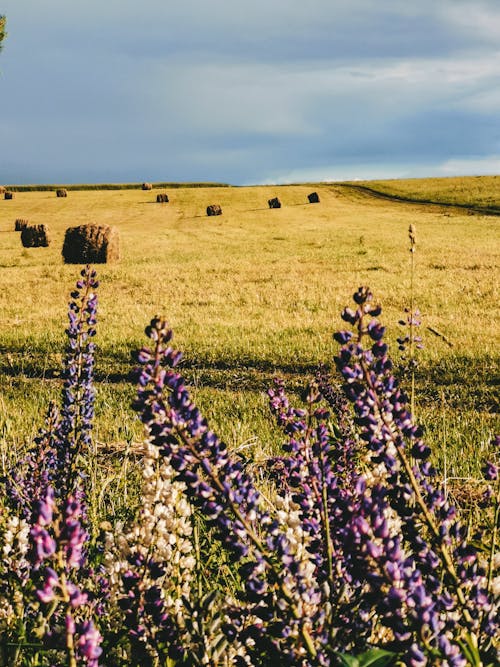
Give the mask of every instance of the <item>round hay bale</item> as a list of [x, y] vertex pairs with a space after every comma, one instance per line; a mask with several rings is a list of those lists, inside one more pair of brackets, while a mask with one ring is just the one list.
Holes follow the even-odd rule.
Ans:
[[67, 190], [65, 189], [57, 189], [56, 191], [56, 195], [58, 198], [61, 197], [67, 197]]
[[0, 186], [0, 194], [4, 194], [6, 189], [4, 186]]
[[119, 236], [117, 228], [112, 226], [87, 224], [66, 229], [62, 252], [63, 258], [65, 263], [74, 264], [84, 264], [105, 263], [119, 260]]
[[168, 203], [169, 201], [168, 195], [164, 193], [161, 193], [157, 195], [156, 200], [157, 203]]
[[320, 201], [319, 196], [317, 192], [313, 192], [308, 195], [308, 199], [309, 203], [319, 203]]
[[220, 205], [216, 204], [212, 205], [209, 205], [206, 210], [207, 214], [207, 216], [214, 216], [221, 215], [222, 213], [222, 209]]
[[14, 197], [14, 193], [9, 191], [5, 191], [4, 194], [4, 199], [7, 200], [12, 200]]
[[268, 202], [269, 208], [273, 209], [276, 208], [281, 208], [281, 203], [279, 199], [280, 198], [274, 197], [276, 198], [269, 199]]
[[18, 218], [15, 222], [15, 231], [21, 231], [27, 227], [29, 223], [27, 219], [22, 219]]
[[142, 190], [152, 190], [153, 188], [152, 184], [150, 183], [144, 182], [142, 185]]
[[48, 247], [50, 243], [47, 226], [43, 224], [38, 225], [26, 225], [21, 231], [21, 240], [23, 247]]

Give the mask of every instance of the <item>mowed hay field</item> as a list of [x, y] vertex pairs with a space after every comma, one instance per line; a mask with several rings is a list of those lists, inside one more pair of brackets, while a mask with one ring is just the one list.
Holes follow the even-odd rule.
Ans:
[[[59, 369], [65, 343], [66, 305], [80, 267], [63, 264], [61, 253], [65, 228], [88, 223], [117, 226], [122, 244], [119, 263], [96, 266], [100, 278], [96, 373], [98, 390], [96, 443], [106, 457], [122, 454], [140, 438], [140, 428], [129, 405], [135, 391], [127, 376], [134, 365], [129, 353], [144, 343], [143, 331], [152, 316], [164, 313], [175, 330], [174, 344], [186, 354], [182, 369], [212, 426], [231, 446], [258, 460], [277, 449], [277, 435], [268, 415], [265, 391], [275, 375], [284, 376], [293, 391], [304, 385], [320, 362], [330, 364], [337, 347], [330, 334], [343, 325], [339, 314], [359, 285], [369, 285], [383, 307], [382, 317], [395, 361], [399, 363], [396, 339], [403, 332], [398, 323], [410, 301], [409, 224], [417, 226], [414, 286], [415, 302], [421, 312], [424, 344], [417, 373], [417, 420], [423, 423], [437, 462], [451, 478], [477, 476], [492, 435], [498, 429], [498, 292], [499, 218], [458, 209], [383, 200], [343, 185], [171, 188], [168, 204], [156, 204], [156, 195], [165, 190], [68, 191], [68, 198], [57, 198], [54, 192], [17, 192], [13, 201], [0, 200], [0, 364], [2, 396], [0, 403], [0, 448], [4, 466], [17, 457], [42, 424], [48, 403], [60, 393]], [[24, 249], [14, 226], [17, 217], [50, 227], [50, 247]], [[208, 204], [221, 204], [223, 215], [207, 218], [205, 211]], [[266, 201], [277, 195], [283, 208], [270, 210]], [[307, 193], [318, 191], [320, 204], [307, 204]]]

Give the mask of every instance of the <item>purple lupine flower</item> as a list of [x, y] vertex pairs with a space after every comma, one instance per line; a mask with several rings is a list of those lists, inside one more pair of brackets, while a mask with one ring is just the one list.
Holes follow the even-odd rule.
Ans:
[[98, 631], [90, 620], [82, 622], [78, 621], [82, 611], [89, 612], [92, 595], [77, 580], [86, 561], [85, 544], [88, 539], [88, 535], [82, 526], [83, 510], [81, 503], [74, 497], [69, 497], [61, 509], [58, 505], [52, 486], [47, 488], [46, 497], [36, 501], [33, 513], [34, 524], [31, 530], [31, 558], [33, 566], [32, 577], [35, 583], [35, 595], [40, 602], [51, 606], [50, 623], [42, 639], [50, 646], [55, 642], [63, 646], [68, 645], [64, 636], [60, 636], [63, 627], [66, 634], [78, 634], [82, 660], [87, 664], [97, 667], [97, 659], [101, 652], [99, 645], [102, 639]]
[[84, 492], [80, 475], [77, 470], [77, 461], [90, 443], [94, 410], [95, 392], [93, 387], [94, 345], [92, 339], [95, 334], [97, 299], [95, 291], [98, 286], [95, 271], [88, 266], [81, 271], [81, 278], [77, 283], [77, 289], [72, 292], [68, 309], [69, 325], [66, 331], [68, 343], [62, 372], [63, 380], [60, 411], [53, 403], [49, 409], [45, 426], [35, 439], [34, 447], [29, 451], [8, 483], [9, 499], [12, 505], [18, 509], [25, 518], [30, 519], [34, 503], [43, 496], [48, 488], [52, 487], [57, 497], [63, 498], [72, 494], [80, 495]]
[[82, 279], [77, 282], [77, 289], [72, 292], [68, 311], [69, 325], [66, 331], [68, 342], [64, 366], [60, 433], [62, 442], [59, 451], [59, 466], [67, 470], [69, 489], [76, 479], [75, 462], [81, 451], [90, 445], [94, 411], [95, 393], [93, 385], [94, 356], [95, 346], [92, 340], [96, 333], [97, 296], [95, 291], [99, 284], [94, 270], [87, 266], [81, 272]]
[[483, 474], [485, 479], [491, 481], [497, 480], [499, 475], [499, 467], [493, 463], [487, 460], [483, 468]]
[[98, 667], [98, 660], [102, 653], [102, 649], [100, 645], [102, 641], [102, 636], [90, 619], [78, 624], [75, 628], [75, 635], [77, 636], [76, 647], [76, 653], [88, 667]]
[[[446, 664], [463, 665], [464, 656], [457, 639], [463, 631], [473, 633], [480, 643], [482, 636], [481, 619], [492, 619], [493, 602], [484, 589], [484, 574], [478, 566], [477, 552], [465, 539], [466, 532], [461, 529], [454, 508], [450, 507], [442, 491], [435, 483], [435, 473], [426, 462], [412, 468], [408, 452], [417, 460], [426, 461], [431, 451], [422, 441], [420, 429], [414, 425], [407, 407], [407, 399], [392, 374], [392, 365], [387, 356], [387, 348], [378, 336], [379, 328], [373, 321], [372, 295], [367, 288], [360, 288], [353, 298], [359, 309], [347, 319], [356, 327], [357, 337], [337, 336], [346, 341], [336, 359], [337, 366], [345, 381], [344, 390], [353, 404], [356, 422], [374, 464], [383, 466], [384, 473], [372, 487], [360, 507], [367, 524], [357, 516], [350, 526], [354, 557], [362, 569], [365, 553], [369, 555], [366, 572], [367, 580], [380, 591], [390, 584], [386, 600], [377, 603], [381, 622], [391, 628], [401, 647], [408, 641], [407, 656], [410, 664], [425, 664], [425, 654], [429, 647], [446, 655]], [[384, 536], [375, 541], [383, 548], [374, 548], [374, 529], [376, 517], [391, 516], [397, 519], [399, 537]], [[368, 348], [362, 346], [367, 335], [371, 340]], [[424, 628], [426, 638], [424, 645], [419, 639]], [[487, 642], [483, 642], [485, 652], [491, 650]]]
[[[365, 613], [366, 604], [362, 595], [362, 587], [366, 585], [356, 574], [351, 564], [351, 544], [346, 528], [352, 520], [364, 488], [356, 471], [357, 450], [352, 423], [345, 400], [333, 386], [324, 367], [317, 373], [317, 379], [304, 394], [307, 411], [290, 407], [282, 381], [275, 381], [275, 387], [268, 391], [271, 409], [288, 439], [283, 448], [289, 456], [279, 457], [280, 471], [278, 489], [288, 490], [297, 505], [303, 529], [307, 531], [311, 539], [308, 548], [311, 560], [316, 566], [315, 577], [321, 585], [322, 609], [335, 609], [335, 614], [321, 612], [315, 619], [314, 639], [325, 651], [362, 650], [370, 637], [373, 623], [371, 613]], [[324, 398], [331, 409], [326, 409], [318, 403]], [[357, 524], [361, 529], [365, 520], [360, 516]]]
[[152, 559], [145, 559], [143, 555], [133, 553], [128, 556], [131, 568], [122, 574], [122, 582], [125, 594], [119, 598], [118, 603], [124, 614], [124, 622], [127, 629], [130, 642], [131, 654], [131, 659], [138, 663], [143, 662], [150, 663], [152, 655], [174, 657], [180, 659], [184, 657], [185, 651], [181, 643], [184, 632], [179, 626], [175, 618], [168, 612], [162, 596], [161, 586], [151, 583], [163, 578], [164, 570]]
[[58, 575], [52, 568], [48, 567], [44, 569], [43, 582], [43, 587], [37, 590], [36, 593], [38, 597], [42, 602], [47, 603], [52, 602], [56, 596], [56, 591], [60, 584]]
[[[311, 600], [313, 605], [318, 603], [320, 597], [315, 583], [305, 577], [302, 565], [295, 561], [289, 542], [267, 511], [263, 509], [259, 493], [239, 460], [233, 460], [224, 444], [209, 429], [206, 421], [191, 400], [183, 379], [174, 369], [180, 359], [180, 354], [168, 345], [173, 334], [162, 319], [155, 318], [145, 332], [155, 344], [153, 351], [142, 349], [137, 359], [146, 360], [138, 375], [138, 398], [134, 404], [148, 430], [151, 443], [159, 447], [162, 454], [168, 458], [177, 475], [176, 479], [186, 484], [186, 492], [192, 503], [197, 506], [217, 532], [217, 536], [235, 559], [245, 558], [245, 599], [250, 606], [258, 609], [259, 615], [280, 607], [283, 622], [288, 629], [273, 636], [270, 625], [261, 640], [281, 648], [283, 654], [296, 651], [296, 644], [288, 638], [299, 633], [311, 654], [317, 653], [308, 631], [298, 611], [303, 599]], [[164, 369], [162, 365], [170, 366], [171, 370]]]
[[[29, 576], [33, 582], [33, 601], [29, 597], [31, 589], [24, 589], [27, 618], [32, 612], [31, 605], [48, 605], [51, 611], [41, 639], [46, 647], [70, 646], [61, 633], [73, 634], [75, 623], [77, 627], [85, 619], [89, 621], [94, 609], [105, 607], [107, 587], [96, 585], [98, 575], [87, 564], [86, 544], [89, 536], [86, 529], [87, 515], [84, 483], [79, 468], [82, 459], [81, 455], [89, 445], [92, 425], [94, 400], [93, 377], [96, 298], [95, 293], [98, 284], [93, 270], [87, 266], [82, 272], [69, 305], [68, 345], [63, 371], [62, 405], [60, 412], [54, 405], [50, 407], [45, 427], [35, 439], [35, 445], [20, 463], [18, 470], [11, 480], [9, 499], [14, 510], [20, 513], [30, 524]], [[98, 637], [89, 624], [84, 633], [89, 635], [89, 646]], [[86, 648], [88, 664], [97, 665], [91, 650]]]

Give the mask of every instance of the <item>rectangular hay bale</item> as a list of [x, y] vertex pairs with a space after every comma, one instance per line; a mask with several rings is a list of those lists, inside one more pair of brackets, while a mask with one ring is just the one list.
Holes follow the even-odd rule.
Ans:
[[21, 240], [23, 247], [48, 247], [50, 243], [47, 226], [43, 224], [38, 225], [26, 225], [21, 231]]
[[105, 263], [119, 260], [119, 236], [117, 228], [112, 226], [87, 224], [66, 229], [62, 252], [63, 258], [65, 263], [74, 264], [82, 264]]

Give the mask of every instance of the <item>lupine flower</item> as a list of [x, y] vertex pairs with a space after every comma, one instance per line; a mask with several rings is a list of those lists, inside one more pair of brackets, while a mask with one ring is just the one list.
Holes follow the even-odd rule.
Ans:
[[[63, 371], [62, 409], [51, 406], [43, 429], [35, 440], [35, 445], [21, 462], [8, 484], [9, 490], [8, 499], [13, 511], [18, 512], [29, 527], [29, 548], [26, 553], [25, 582], [29, 577], [35, 586], [22, 588], [22, 614], [33, 624], [26, 632], [32, 632], [48, 647], [55, 647], [66, 651], [68, 660], [73, 661], [78, 657], [72, 636], [80, 640], [80, 663], [96, 666], [99, 653], [100, 634], [89, 617], [106, 597], [106, 590], [101, 586], [104, 580], [100, 578], [100, 599], [96, 600], [94, 592], [99, 588], [91, 579], [94, 574], [91, 569], [86, 570], [87, 514], [84, 485], [81, 473], [82, 455], [89, 446], [93, 415], [94, 393], [92, 384], [96, 301], [95, 291], [97, 284], [94, 271], [88, 267], [83, 269], [69, 306], [68, 346]], [[37, 620], [37, 609], [41, 606], [50, 611], [41, 626]], [[21, 563], [17, 563], [17, 570], [21, 570]]]
[[[55, 643], [62, 647], [74, 646], [74, 641], [68, 642], [67, 635], [78, 636], [78, 647], [82, 663], [98, 667], [97, 659], [101, 653], [100, 644], [102, 637], [90, 620], [79, 620], [82, 612], [87, 613], [89, 606], [89, 593], [83, 589], [81, 584], [76, 582], [85, 563], [85, 545], [89, 537], [81, 524], [84, 514], [83, 507], [75, 497], [69, 497], [61, 508], [57, 505], [52, 487], [48, 487], [45, 498], [40, 499], [36, 504], [33, 514], [33, 525], [31, 529], [33, 580], [38, 582], [35, 589], [35, 594], [40, 602], [52, 608], [49, 624], [45, 632], [51, 644]], [[60, 636], [63, 627], [66, 636]], [[76, 653], [69, 653], [75, 660]]]
[[[459, 667], [469, 664], [497, 664], [499, 620], [497, 524], [500, 513], [500, 491], [497, 459], [483, 467], [494, 504], [488, 563], [478, 554], [475, 544], [489, 541], [478, 533], [472, 545], [454, 507], [448, 503], [429, 460], [431, 453], [394, 375], [379, 317], [381, 311], [367, 288], [360, 288], [341, 317], [351, 327], [334, 335], [341, 347], [335, 361], [343, 385], [339, 388], [323, 367], [304, 392], [301, 407], [292, 406], [279, 379], [268, 392], [271, 410], [283, 434], [283, 451], [267, 465], [272, 493], [262, 494], [241, 459], [229, 452], [194, 405], [177, 367], [181, 355], [169, 345], [173, 334], [162, 319], [156, 317], [146, 331], [152, 345], [139, 351], [138, 396], [134, 405], [146, 427], [142, 507], [137, 524], [120, 535], [109, 526], [103, 527], [108, 551], [103, 556], [129, 638], [129, 664], [188, 664], [281, 665], [324, 667], [338, 663], [340, 653], [358, 654], [370, 646], [390, 646], [402, 663], [419, 667], [430, 664]], [[12, 482], [7, 502], [18, 516], [0, 515], [0, 532], [4, 537], [0, 575], [9, 561], [14, 564], [16, 589], [0, 603], [0, 624], [16, 617], [28, 623], [22, 640], [36, 636], [58, 661], [64, 651], [66, 665], [98, 667], [103, 639], [95, 623], [96, 611], [105, 612], [109, 581], [87, 564], [88, 527], [82, 456], [90, 441], [94, 398], [92, 383], [95, 323], [95, 274], [86, 268], [72, 296], [62, 407], [50, 409], [45, 427]], [[240, 583], [233, 595], [202, 594], [194, 590], [191, 524], [193, 510], [201, 514], [237, 569]], [[415, 232], [410, 227], [411, 248], [414, 252]], [[94, 594], [102, 583], [101, 598]]]
[[[173, 370], [181, 356], [169, 346], [172, 334], [161, 319], [154, 319], [146, 331], [156, 346], [150, 350], [143, 348], [137, 357], [143, 366], [139, 376], [139, 396], [135, 405], [148, 429], [152, 442], [170, 462], [191, 501], [217, 530], [218, 538], [243, 564], [239, 567], [246, 594], [227, 614], [226, 637], [236, 638], [258, 664], [264, 655], [283, 664], [327, 665], [338, 648], [355, 650], [380, 634], [382, 627], [411, 664], [426, 664], [428, 652], [443, 655], [443, 664], [463, 665], [464, 655], [458, 639], [466, 632], [477, 641], [483, 627], [490, 633], [495, 625], [495, 606], [485, 590], [485, 574], [478, 568], [476, 555], [434, 479], [435, 473], [427, 462], [430, 453], [407, 407], [407, 400], [393, 376], [382, 327], [375, 318], [382, 312], [364, 287], [354, 295], [355, 308], [344, 310], [343, 319], [355, 327], [355, 332], [339, 332], [335, 337], [343, 346], [335, 362], [344, 380], [343, 391], [354, 407], [354, 425], [336, 405], [331, 387], [324, 379], [311, 384], [305, 395], [306, 408], [291, 408], [280, 381], [269, 392], [271, 409], [288, 439], [282, 455], [271, 463], [280, 469], [274, 515], [263, 507], [262, 499], [239, 461], [234, 461], [192, 403], [181, 376]], [[324, 397], [329, 401], [337, 425], [331, 424], [332, 414], [319, 404]], [[486, 641], [481, 649], [491, 656], [492, 645]], [[421, 463], [412, 469], [408, 454]], [[346, 460], [344, 448], [349, 446], [354, 454]]]
[[184, 494], [185, 486], [182, 482], [174, 481], [174, 470], [156, 448], [145, 441], [142, 465], [142, 489], [140, 513], [131, 529], [119, 539], [110, 534], [112, 547], [106, 555], [106, 564], [114, 578], [120, 571], [122, 580], [116, 591], [120, 605], [124, 612], [134, 655], [140, 652], [160, 659], [166, 649], [164, 644], [173, 643], [169, 650], [179, 653], [180, 647], [175, 648], [175, 636], [179, 634], [184, 601], [189, 599], [194, 568], [196, 564], [191, 539], [192, 533], [191, 508]]
[[[345, 380], [344, 390], [352, 402], [360, 434], [371, 454], [372, 462], [385, 468], [385, 481], [371, 487], [367, 503], [377, 503], [366, 517], [369, 525], [389, 510], [399, 516], [401, 545], [397, 536], [382, 538], [382, 551], [370, 549], [371, 571], [366, 574], [382, 590], [385, 583], [398, 587], [398, 604], [390, 604], [395, 601], [394, 590], [388, 598], [393, 614], [380, 607], [380, 622], [390, 627], [402, 647], [406, 641], [413, 641], [408, 650], [416, 655], [415, 645], [425, 654], [429, 647], [446, 654], [446, 664], [463, 664], [464, 656], [457, 637], [467, 631], [487, 654], [493, 649], [482, 628], [497, 619], [494, 600], [486, 593], [487, 584], [484, 571], [479, 568], [476, 550], [464, 540], [466, 532], [459, 525], [454, 508], [450, 507], [435, 480], [435, 473], [426, 461], [431, 451], [422, 443], [420, 430], [414, 424], [406, 406], [407, 400], [394, 378], [386, 346], [372, 333], [374, 329], [372, 296], [367, 288], [360, 288], [353, 298], [359, 307], [354, 315], [349, 314], [349, 320], [355, 323], [356, 334], [344, 344], [336, 360], [338, 368]], [[353, 538], [363, 554], [363, 543], [373, 530], [355, 522]], [[421, 465], [411, 466], [410, 453]], [[424, 629], [426, 642], [419, 642]], [[362, 347], [367, 338], [370, 346]]]
[[[308, 558], [304, 561], [298, 558], [290, 541], [263, 506], [260, 495], [239, 461], [231, 458], [226, 447], [209, 429], [207, 423], [191, 400], [182, 377], [173, 370], [180, 358], [180, 354], [169, 346], [172, 334], [163, 320], [155, 318], [145, 332], [155, 345], [152, 350], [142, 349], [139, 357], [145, 361], [138, 375], [139, 392], [135, 406], [147, 428], [151, 441], [168, 460], [176, 473], [176, 479], [184, 483], [187, 496], [216, 530], [219, 539], [235, 560], [245, 559], [242, 571], [245, 587], [245, 598], [251, 611], [245, 611], [246, 618], [254, 614], [273, 617], [276, 609], [280, 609], [281, 627], [274, 626], [274, 633], [261, 633], [259, 621], [245, 628], [243, 633], [256, 633], [261, 648], [265, 642], [274, 647], [279, 647], [283, 656], [317, 654], [310, 637], [311, 616], [302, 616], [301, 611], [305, 604], [316, 610], [320, 597]], [[172, 370], [163, 369], [162, 365], [169, 365]], [[295, 641], [297, 636], [302, 637], [302, 642]]]

